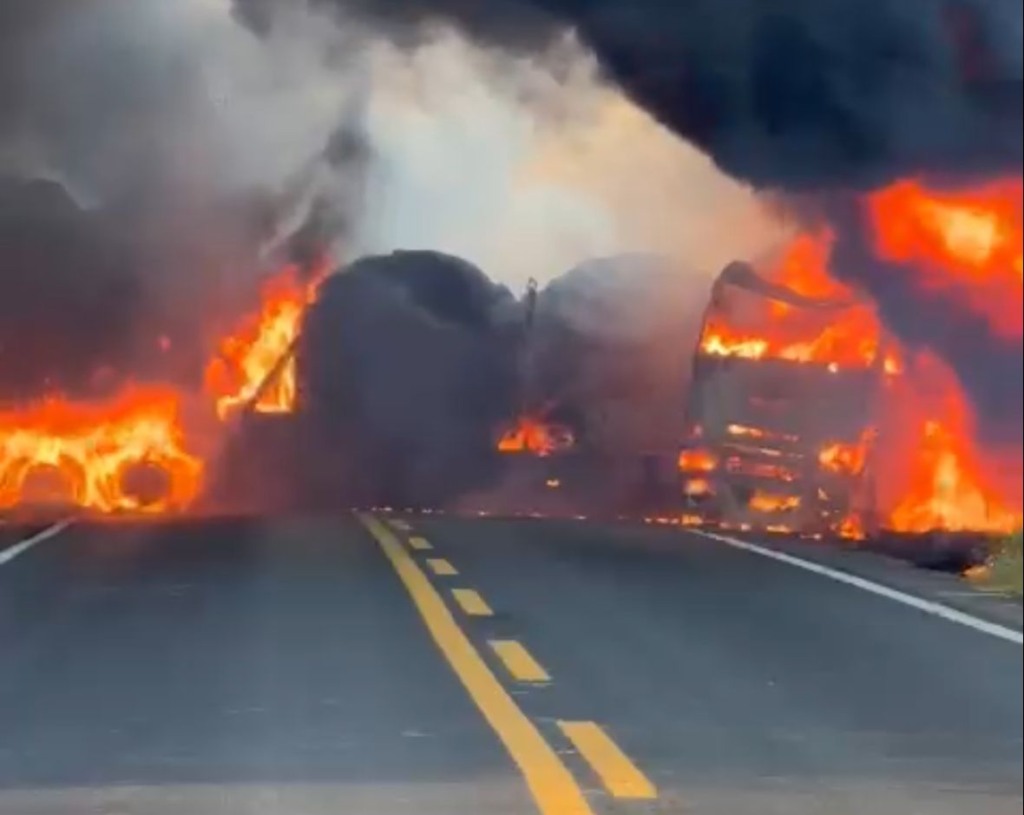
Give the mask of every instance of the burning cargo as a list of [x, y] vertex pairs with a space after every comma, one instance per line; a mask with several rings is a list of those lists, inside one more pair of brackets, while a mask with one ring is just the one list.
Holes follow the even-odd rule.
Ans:
[[505, 459], [504, 497], [513, 496], [519, 510], [564, 515], [631, 517], [672, 511], [674, 455], [680, 424], [679, 393], [684, 384], [685, 361], [696, 321], [681, 318], [678, 306], [693, 300], [689, 290], [692, 280], [666, 259], [648, 254], [625, 254], [587, 260], [537, 290], [528, 290], [517, 349], [520, 390], [518, 413], [500, 427], [496, 446]]

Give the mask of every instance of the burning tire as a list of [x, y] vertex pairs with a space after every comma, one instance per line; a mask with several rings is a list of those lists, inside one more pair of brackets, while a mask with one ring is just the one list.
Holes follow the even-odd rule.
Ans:
[[167, 500], [172, 492], [172, 478], [166, 469], [154, 463], [142, 461], [125, 466], [119, 475], [122, 493], [137, 504], [140, 509], [144, 510], [148, 507], [154, 507]]

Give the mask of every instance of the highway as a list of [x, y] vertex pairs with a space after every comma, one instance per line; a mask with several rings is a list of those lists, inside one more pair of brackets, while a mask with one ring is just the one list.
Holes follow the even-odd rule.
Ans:
[[377, 515], [337, 518], [195, 520], [152, 524], [73, 524], [8, 554], [19, 542], [8, 528], [0, 539], [0, 815], [590, 815], [668, 813], [692, 815], [1018, 815], [1022, 805], [1022, 646], [1013, 607], [997, 619], [979, 606], [944, 617], [931, 581], [874, 564], [863, 586], [681, 529], [560, 521]]

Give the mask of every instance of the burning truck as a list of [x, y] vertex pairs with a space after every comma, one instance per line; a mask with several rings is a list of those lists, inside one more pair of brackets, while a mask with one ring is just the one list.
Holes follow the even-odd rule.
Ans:
[[788, 321], [809, 326], [843, 320], [843, 312], [859, 307], [855, 302], [812, 298], [763, 279], [746, 263], [728, 265], [715, 282], [694, 355], [685, 412], [684, 437], [678, 460], [685, 516], [688, 520], [775, 531], [857, 534], [854, 517], [873, 521], [871, 473], [872, 422], [885, 389], [886, 353], [881, 345], [871, 355], [846, 365], [816, 356], [812, 347], [791, 346], [776, 356], [760, 355], [767, 342], [749, 339], [730, 342], [722, 328], [742, 321], [742, 297], [768, 301], [775, 322]]
[[[776, 262], [756, 271], [744, 264], [730, 264], [716, 280], [695, 350], [678, 466], [685, 523], [889, 541], [933, 535], [980, 537], [1007, 532], [1021, 525], [1021, 452], [1019, 410], [1021, 306], [1021, 227], [1019, 182], [1005, 182], [968, 190], [936, 191], [915, 182], [903, 182], [858, 198], [855, 225], [823, 226], [797, 235]], [[920, 320], [920, 313], [946, 314], [945, 324]], [[898, 309], [893, 307], [893, 289], [901, 291]]]

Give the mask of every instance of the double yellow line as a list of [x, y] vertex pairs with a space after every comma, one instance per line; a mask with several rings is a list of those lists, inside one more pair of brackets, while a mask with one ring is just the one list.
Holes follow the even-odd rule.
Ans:
[[595, 815], [571, 773], [536, 727], [527, 717], [504, 688], [455, 620], [441, 596], [395, 535], [382, 523], [371, 516], [360, 514], [360, 519], [380, 545], [411, 597], [429, 632], [481, 713], [498, 736], [522, 774], [542, 815]]

